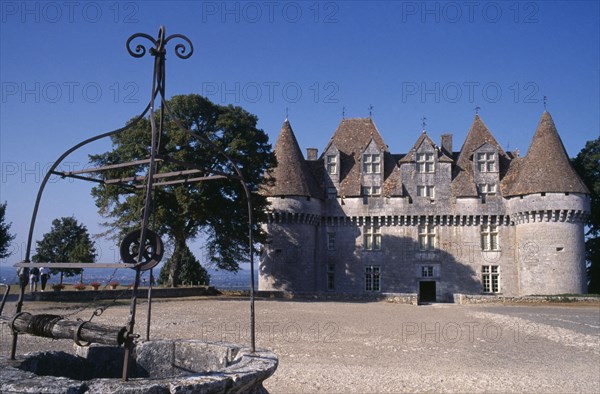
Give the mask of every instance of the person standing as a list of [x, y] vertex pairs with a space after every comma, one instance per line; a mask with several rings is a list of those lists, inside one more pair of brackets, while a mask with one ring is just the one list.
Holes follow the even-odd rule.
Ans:
[[49, 275], [49, 270], [46, 268], [41, 266], [40, 271], [41, 287], [41, 291], [44, 292]]
[[37, 290], [37, 284], [39, 280], [39, 272], [40, 274], [39, 268], [35, 267], [31, 269], [29, 278], [30, 292], [38, 291]]

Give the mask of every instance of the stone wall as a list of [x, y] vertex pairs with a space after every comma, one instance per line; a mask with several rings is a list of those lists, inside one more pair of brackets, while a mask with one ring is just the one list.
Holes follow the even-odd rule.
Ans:
[[[125, 289], [117, 289], [113, 290], [101, 290], [67, 291], [63, 290], [58, 292], [54, 291], [36, 292], [32, 294], [26, 292], [25, 297], [25, 301], [50, 301], [73, 302], [78, 302], [82, 300], [103, 300], [119, 298], [120, 299], [126, 299], [131, 298], [132, 291]], [[152, 298], [179, 297], [204, 296], [221, 294], [213, 286], [199, 286], [197, 287], [157, 288], [152, 288]], [[148, 292], [147, 288], [138, 289], [138, 298], [146, 298]]]
[[[270, 198], [273, 210], [265, 228], [273, 241], [264, 247], [260, 266], [259, 289], [310, 292], [365, 293], [365, 268], [376, 265], [380, 271], [380, 292], [410, 293], [419, 292], [421, 281], [435, 281], [436, 301], [452, 301], [454, 293], [483, 294], [482, 266], [497, 265], [499, 272], [499, 294], [510, 297], [538, 293], [583, 293], [585, 288], [583, 221], [589, 210], [589, 199], [586, 195], [552, 193], [504, 199], [500, 196], [489, 196], [485, 198], [450, 198], [445, 163], [438, 163], [438, 171], [432, 174], [416, 174], [413, 162], [401, 165], [402, 177], [410, 180], [406, 195], [401, 197], [339, 197], [322, 201], [304, 198]], [[482, 251], [481, 225], [496, 223], [499, 235], [499, 251]], [[436, 241], [435, 250], [424, 252], [419, 249], [419, 224], [433, 224]], [[365, 228], [372, 224], [381, 227], [381, 250], [365, 250]], [[419, 182], [436, 184], [435, 199], [410, 197]], [[424, 266], [433, 268], [433, 277], [422, 277], [421, 270]], [[333, 275], [333, 290], [327, 285]], [[335, 239], [333, 247], [329, 241], [332, 234]]]
[[547, 295], [514, 297], [490, 295], [480, 295], [454, 294], [454, 303], [459, 304], [486, 304], [509, 303], [587, 303], [591, 303], [600, 305], [600, 298], [598, 297], [575, 296], [565, 295]]
[[278, 365], [278, 359], [274, 353], [264, 350], [251, 351], [238, 345], [221, 343], [210, 343], [197, 340], [162, 340], [158, 341], [139, 342], [135, 347], [130, 367], [130, 379], [124, 383], [119, 376], [122, 365], [123, 349], [93, 345], [88, 348], [77, 348], [75, 355], [62, 352], [49, 352], [31, 353], [13, 360], [0, 357], [0, 385], [3, 393], [151, 393], [265, 393], [262, 382], [274, 373]]

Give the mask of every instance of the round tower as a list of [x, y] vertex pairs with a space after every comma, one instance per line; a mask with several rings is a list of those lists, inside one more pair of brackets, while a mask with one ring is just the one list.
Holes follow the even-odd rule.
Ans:
[[303, 156], [290, 124], [286, 118], [275, 146], [275, 153], [277, 160], [277, 167], [267, 177], [267, 183], [264, 187], [264, 192], [268, 197], [270, 204], [267, 223], [263, 225], [270, 238], [267, 244], [263, 246], [259, 268], [259, 290], [264, 291], [316, 292], [318, 249], [318, 236], [322, 207], [322, 192], [319, 188], [309, 165]]
[[519, 278], [519, 291], [521, 295], [545, 295], [575, 293], [585, 293], [587, 289], [585, 260], [584, 223], [590, 211], [589, 191], [572, 166], [549, 112], [544, 112], [541, 118], [526, 157], [517, 159], [517, 170], [509, 195], [509, 211], [516, 228], [516, 244]]

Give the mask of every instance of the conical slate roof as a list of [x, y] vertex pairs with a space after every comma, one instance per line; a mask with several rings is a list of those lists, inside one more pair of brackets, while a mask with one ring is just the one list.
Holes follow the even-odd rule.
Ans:
[[487, 143], [497, 148], [499, 156], [500, 175], [502, 177], [507, 169], [510, 160], [490, 131], [479, 116], [476, 114], [474, 120], [460, 151], [454, 171], [454, 179], [452, 183], [452, 191], [454, 196], [459, 197], [478, 197], [477, 188], [473, 178], [473, 169], [472, 162], [474, 152], [483, 145]]
[[548, 112], [544, 111], [526, 156], [521, 165], [513, 183], [508, 192], [509, 196], [521, 195], [546, 192], [567, 192], [589, 194], [589, 191], [574, 169], [554, 124], [552, 117]]
[[286, 119], [284, 122], [277, 140], [274, 151], [277, 161], [277, 165], [269, 175], [269, 176], [275, 183], [264, 186], [265, 194], [269, 196], [302, 196], [320, 198], [322, 197], [322, 193], [304, 158], [289, 121]]

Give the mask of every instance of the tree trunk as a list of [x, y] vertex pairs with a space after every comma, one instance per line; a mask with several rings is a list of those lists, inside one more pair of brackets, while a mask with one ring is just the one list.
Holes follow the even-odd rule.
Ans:
[[179, 284], [179, 280], [181, 264], [180, 265], [181, 257], [182, 253], [186, 246], [186, 242], [185, 238], [175, 237], [175, 246], [172, 260], [171, 260], [169, 276], [169, 287], [177, 287]]

